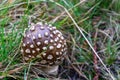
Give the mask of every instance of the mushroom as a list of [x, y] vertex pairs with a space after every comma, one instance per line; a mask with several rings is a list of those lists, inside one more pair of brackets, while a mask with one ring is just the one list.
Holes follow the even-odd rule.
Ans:
[[52, 71], [57, 70], [58, 66], [58, 65], [62, 59], [63, 57], [64, 54], [65, 56], [67, 49], [66, 40], [64, 38], [61, 32], [51, 25], [45, 24], [47, 23], [43, 24], [42, 22], [39, 22], [33, 25], [27, 30], [25, 32], [23, 39], [22, 38], [21, 52], [23, 56], [24, 61], [27, 62], [28, 62], [35, 59], [39, 59], [40, 64], [46, 65], [50, 67], [48, 68], [53, 70], [50, 70], [46, 69], [47, 71], [47, 73], [51, 73]]

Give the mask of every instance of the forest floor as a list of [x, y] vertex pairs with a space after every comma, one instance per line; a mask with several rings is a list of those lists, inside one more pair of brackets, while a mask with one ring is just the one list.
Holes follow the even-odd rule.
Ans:
[[[120, 80], [120, 0], [0, 0], [0, 79], [3, 80], [54, 80], [108, 80]], [[21, 42], [25, 29], [27, 29], [31, 22], [32, 23], [38, 23], [36, 22], [41, 22], [51, 24], [53, 25], [64, 34], [64, 36], [67, 41], [67, 43], [68, 51], [62, 64], [59, 65], [59, 68], [58, 73], [56, 76], [46, 75], [46, 73], [43, 74], [33, 66], [36, 63], [23, 63], [23, 61], [22, 56], [20, 52], [21, 46]]]

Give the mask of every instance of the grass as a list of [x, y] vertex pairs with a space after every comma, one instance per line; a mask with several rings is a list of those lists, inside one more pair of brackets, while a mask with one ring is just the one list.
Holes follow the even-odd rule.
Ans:
[[[119, 22], [120, 16], [120, 1], [118, 0], [111, 0], [107, 1], [101, 0], [81, 0], [81, 2], [78, 0], [56, 0], [52, 2], [52, 0], [25, 0], [27, 1], [21, 0], [10, 0], [6, 1], [2, 0], [0, 6], [0, 78], [5, 80], [9, 80], [10, 78], [18, 80], [25, 80], [29, 79], [40, 80], [46, 80], [50, 78], [49, 76], [44, 78], [39, 76], [34, 69], [31, 68], [34, 63], [30, 64], [29, 63], [27, 64], [23, 63], [21, 54], [20, 53], [20, 46], [24, 31], [31, 22], [34, 23], [42, 21], [42, 22], [46, 22], [51, 23], [51, 24], [56, 26], [64, 35], [67, 40], [68, 48], [67, 58], [65, 60], [60, 66], [60, 71], [57, 77], [53, 77], [53, 78], [70, 79], [74, 80], [79, 79], [93, 80], [94, 76], [95, 76], [96, 72], [94, 69], [94, 65], [93, 54], [96, 53], [98, 58], [99, 56], [97, 66], [99, 73], [99, 80], [114, 80], [119, 80], [120, 78], [120, 57], [119, 48], [120, 42], [119, 44], [120, 38], [120, 20]], [[13, 1], [14, 2], [9, 2], [9, 1]], [[96, 50], [95, 46], [97, 46]]]

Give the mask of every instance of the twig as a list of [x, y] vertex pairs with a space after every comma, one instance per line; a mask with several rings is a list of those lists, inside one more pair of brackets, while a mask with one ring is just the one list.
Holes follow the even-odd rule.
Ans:
[[[95, 74], [95, 75], [93, 79], [94, 80], [99, 80], [99, 75], [98, 66], [98, 62], [97, 57], [94, 53], [93, 55], [94, 68]], [[97, 50], [97, 46], [96, 41], [98, 33], [97, 29], [94, 35], [94, 44], [95, 42], [94, 46], [95, 52]]]

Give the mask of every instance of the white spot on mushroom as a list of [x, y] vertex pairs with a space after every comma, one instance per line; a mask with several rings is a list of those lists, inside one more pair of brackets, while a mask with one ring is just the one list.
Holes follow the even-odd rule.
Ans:
[[61, 36], [61, 39], [64, 40], [64, 38], [65, 37]]
[[48, 32], [45, 32], [45, 34], [44, 34], [47, 38], [48, 36]]
[[40, 51], [40, 49], [38, 48], [35, 49], [38, 51]]
[[45, 27], [41, 26], [40, 29], [43, 30], [44, 28]]
[[35, 30], [35, 26], [31, 26], [30, 29], [31, 30]]
[[34, 35], [32, 38], [34, 41], [36, 39]]
[[26, 53], [30, 53], [30, 49], [26, 49], [25, 51]]
[[30, 55], [28, 55], [28, 57], [33, 57]]
[[24, 58], [26, 61], [30, 59], [28, 57], [24, 57]]
[[23, 43], [23, 47], [27, 46], [25, 45], [27, 44]]
[[46, 47], [41, 48], [44, 50], [45, 50], [48, 48]]
[[54, 31], [53, 30], [53, 34], [56, 34], [58, 32]]
[[43, 56], [46, 56], [46, 53], [42, 53]]
[[54, 42], [51, 38], [50, 42], [53, 43]]
[[42, 42], [37, 42], [38, 47], [41, 43]]
[[44, 44], [48, 44], [48, 40], [46, 40], [45, 39]]
[[61, 46], [64, 47], [64, 45]]
[[64, 48], [64, 51], [68, 50], [66, 49], [68, 48]]
[[34, 48], [34, 45], [32, 44], [31, 43], [30, 48]]
[[36, 23], [39, 25], [43, 25], [43, 23], [41, 22]]
[[53, 34], [50, 34], [51, 39], [53, 36]]
[[53, 30], [50, 26], [49, 30], [52, 31]]
[[29, 25], [33, 26], [36, 24], [32, 23]]
[[61, 34], [58, 34], [58, 37], [61, 37]]
[[61, 48], [61, 45], [60, 42], [57, 46], [57, 48]]
[[56, 52], [56, 55], [59, 55], [59, 52]]
[[30, 37], [29, 33], [27, 36], [28, 37]]
[[52, 27], [54, 31], [56, 28], [56, 27]]
[[53, 46], [49, 46], [50, 51], [51, 50], [55, 48]]
[[66, 42], [64, 42], [64, 45], [66, 45]]
[[56, 43], [59, 39], [57, 36], [55, 39], [55, 41]]
[[62, 40], [58, 41], [61, 43], [62, 43]]
[[35, 50], [32, 50], [32, 53], [35, 53]]
[[48, 59], [52, 59], [54, 57], [52, 55], [48, 55], [47, 58]]
[[38, 34], [38, 38], [42, 38], [42, 35], [40, 34]]
[[62, 53], [63, 52], [60, 52], [60, 56]]
[[30, 42], [27, 42], [28, 45]]
[[64, 50], [65, 49], [60, 50], [63, 52]]

